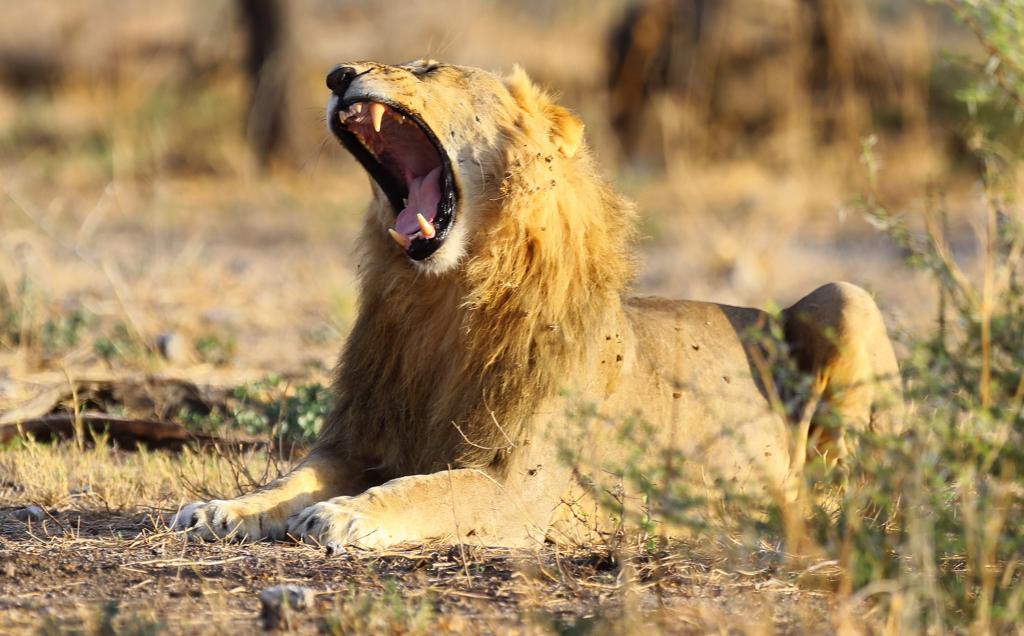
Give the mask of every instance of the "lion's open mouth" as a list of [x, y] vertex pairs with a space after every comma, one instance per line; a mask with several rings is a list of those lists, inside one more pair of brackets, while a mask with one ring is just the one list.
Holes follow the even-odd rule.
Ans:
[[396, 105], [350, 97], [336, 106], [330, 118], [330, 129], [364, 167], [384, 192], [396, 213], [394, 226], [387, 231], [413, 260], [424, 260], [440, 248], [453, 224], [456, 204], [456, 193], [450, 160], [432, 131], [420, 118]]

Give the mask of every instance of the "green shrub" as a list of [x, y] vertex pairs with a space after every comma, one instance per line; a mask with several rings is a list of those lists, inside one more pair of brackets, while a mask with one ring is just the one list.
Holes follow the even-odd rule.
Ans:
[[[977, 268], [962, 267], [953, 252], [940, 196], [930, 196], [923, 229], [914, 229], [908, 217], [890, 212], [873, 191], [861, 202], [867, 217], [905, 251], [909, 264], [926, 272], [939, 289], [938, 319], [934, 331], [908, 340], [902, 367], [911, 410], [908, 433], [897, 440], [864, 437], [836, 514], [813, 514], [808, 529], [819, 546], [844, 568], [839, 591], [865, 599], [874, 591], [888, 606], [891, 623], [906, 631], [937, 631], [968, 626], [979, 633], [1010, 630], [1024, 619], [1024, 576], [1021, 572], [1024, 514], [1024, 341], [1024, 213], [1016, 196], [1015, 173], [1020, 169], [1021, 149], [992, 137], [992, 129], [980, 122], [970, 138], [981, 167], [980, 251]], [[960, 94], [972, 115], [981, 103], [1011, 109], [1018, 129], [1024, 117], [1024, 1], [947, 0], [954, 13], [978, 38], [987, 56], [974, 87]], [[871, 139], [865, 146], [864, 158], [874, 185], [879, 177]]]
[[259, 381], [245, 384], [235, 388], [224, 406], [207, 415], [202, 415], [190, 412], [182, 412], [178, 417], [189, 427], [213, 432], [240, 431], [253, 435], [269, 435], [292, 442], [306, 444], [313, 442], [321, 429], [333, 405], [333, 396], [329, 387], [317, 382], [292, 386], [279, 376], [273, 375]]

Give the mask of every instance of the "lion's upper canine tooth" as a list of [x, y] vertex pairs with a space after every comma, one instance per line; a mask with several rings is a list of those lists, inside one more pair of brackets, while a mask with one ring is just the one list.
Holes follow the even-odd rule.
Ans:
[[372, 102], [369, 107], [370, 112], [372, 119], [374, 131], [379, 133], [381, 130], [382, 119], [385, 112], [385, 106], [377, 102]]
[[392, 228], [388, 228], [388, 232], [392, 239], [400, 246], [404, 249], [408, 249], [411, 242], [408, 237], [398, 232]]
[[426, 220], [422, 213], [417, 213], [416, 217], [424, 237], [429, 239], [434, 237], [436, 233], [436, 230], [430, 221]]

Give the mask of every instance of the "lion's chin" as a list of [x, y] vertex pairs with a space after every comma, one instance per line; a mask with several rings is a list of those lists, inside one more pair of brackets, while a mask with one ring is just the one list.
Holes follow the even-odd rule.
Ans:
[[410, 265], [423, 274], [437, 276], [450, 272], [458, 268], [466, 256], [467, 223], [461, 218], [458, 223], [453, 223], [443, 245], [427, 258], [420, 260], [410, 259]]

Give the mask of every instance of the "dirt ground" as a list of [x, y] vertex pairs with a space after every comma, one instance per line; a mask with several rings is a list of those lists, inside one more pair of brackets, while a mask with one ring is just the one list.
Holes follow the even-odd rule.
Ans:
[[[147, 514], [53, 511], [53, 517], [34, 524], [19, 522], [10, 509], [0, 511], [0, 632], [100, 633], [105, 619], [122, 633], [150, 633], [147, 629], [185, 633], [251, 632], [264, 627], [285, 627], [297, 633], [449, 633], [585, 633], [589, 631], [632, 632], [655, 626], [670, 633], [740, 630], [746, 633], [807, 633], [829, 631], [829, 595], [795, 585], [796, 577], [774, 577], [770, 566], [723, 570], [712, 558], [679, 557], [679, 552], [641, 555], [596, 550], [563, 552], [551, 547], [531, 553], [468, 546], [428, 548], [388, 553], [331, 555], [307, 545], [261, 543], [249, 545], [188, 543], [173, 533], [156, 529], [162, 525]], [[260, 591], [284, 583], [310, 588], [316, 594], [313, 606], [272, 620], [261, 615]]]
[[[281, 629], [297, 633], [651, 633], [827, 633], [844, 626], [861, 629], [879, 622], [866, 600], [855, 596], [841, 602], [834, 594], [840, 572], [832, 560], [789, 561], [778, 538], [708, 530], [693, 540], [668, 543], [625, 536], [601, 545], [574, 546], [543, 545], [531, 550], [509, 550], [469, 544], [416, 546], [391, 551], [330, 554], [320, 547], [289, 542], [196, 542], [168, 529], [168, 519], [180, 505], [197, 498], [230, 497], [287, 470], [291, 462], [262, 450], [119, 451], [106, 444], [84, 446], [30, 442], [9, 447], [0, 456], [0, 634], [206, 634]], [[260, 594], [283, 584], [309, 589], [311, 604], [301, 609], [267, 614]]]

